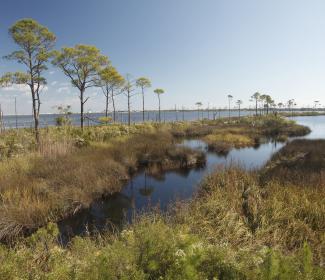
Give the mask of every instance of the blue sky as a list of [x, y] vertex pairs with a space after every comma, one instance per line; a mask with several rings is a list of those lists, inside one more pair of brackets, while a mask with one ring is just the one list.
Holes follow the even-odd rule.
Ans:
[[[57, 37], [56, 49], [65, 46], [71, 46], [78, 43], [96, 45], [104, 54], [108, 55], [114, 66], [123, 74], [130, 73], [133, 77], [146, 76], [152, 80], [153, 88], [147, 91], [146, 104], [148, 109], [157, 108], [157, 99], [153, 92], [156, 87], [164, 88], [166, 92], [162, 99], [162, 107], [168, 109], [177, 105], [192, 108], [197, 101], [201, 101], [205, 106], [223, 107], [227, 105], [227, 94], [233, 94], [234, 100], [243, 99], [244, 105], [249, 106], [249, 97], [256, 91], [269, 94], [278, 102], [284, 102], [294, 97], [299, 105], [312, 105], [314, 100], [320, 100], [325, 106], [325, 1], [317, 0], [192, 0], [68, 0], [46, 1], [36, 0], [24, 1], [6, 0], [1, 3], [0, 18], [0, 57], [17, 48], [8, 35], [8, 27], [21, 18], [30, 17], [35, 19], [55, 33]], [[67, 78], [57, 69], [51, 67], [47, 73], [48, 87], [42, 94], [42, 113], [53, 112], [54, 105], [71, 104], [75, 112], [79, 109], [77, 91], [71, 87]], [[17, 96], [19, 113], [29, 114], [30, 110], [30, 96], [24, 87], [15, 87], [10, 89], [0, 89], [0, 102], [6, 114], [13, 113], [13, 98]], [[99, 89], [89, 89], [87, 94], [91, 97], [86, 107], [93, 111], [103, 111], [104, 98]], [[0, 60], [0, 73], [19, 69], [19, 65], [8, 61]], [[126, 109], [126, 99], [122, 95], [118, 100], [118, 109]], [[132, 102], [133, 109], [140, 109], [140, 96], [135, 96]]]

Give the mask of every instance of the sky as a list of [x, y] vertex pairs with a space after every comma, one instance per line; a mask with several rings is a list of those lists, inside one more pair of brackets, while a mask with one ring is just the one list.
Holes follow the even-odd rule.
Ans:
[[[325, 106], [325, 1], [321, 0], [137, 0], [58, 0], [54, 1], [34, 0], [3, 0], [1, 4], [0, 17], [0, 58], [18, 49], [8, 34], [8, 28], [16, 21], [23, 18], [33, 18], [57, 35], [56, 49], [77, 44], [95, 45], [108, 57], [121, 74], [131, 74], [134, 79], [143, 76], [150, 78], [153, 87], [146, 91], [146, 109], [156, 109], [159, 101], [153, 92], [154, 88], [163, 88], [166, 92], [161, 98], [162, 109], [178, 107], [195, 108], [195, 102], [202, 102], [204, 107], [227, 107], [227, 94], [234, 96], [233, 106], [236, 100], [241, 99], [246, 107], [254, 105], [248, 101], [255, 91], [271, 95], [277, 103], [294, 98], [299, 106], [312, 106], [315, 99]], [[43, 91], [41, 97], [42, 102], [41, 113], [56, 112], [57, 105], [71, 105], [75, 112], [79, 111], [78, 92], [60, 70], [50, 66], [46, 74], [48, 85]], [[0, 88], [0, 103], [5, 114], [12, 114], [14, 110], [14, 98], [17, 98], [18, 114], [29, 114], [31, 110], [31, 95], [24, 86], [15, 86], [10, 88]], [[90, 97], [85, 109], [92, 111], [104, 111], [104, 96], [99, 88], [89, 88], [86, 94]], [[24, 70], [21, 65], [0, 59], [0, 75], [8, 71]], [[125, 96], [118, 96], [117, 107], [121, 110], [126, 109], [127, 101]], [[132, 109], [136, 110], [141, 109], [141, 96], [135, 96], [132, 100]]]

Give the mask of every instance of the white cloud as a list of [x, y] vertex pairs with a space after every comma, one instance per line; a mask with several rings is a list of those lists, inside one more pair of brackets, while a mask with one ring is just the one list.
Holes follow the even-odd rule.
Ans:
[[3, 90], [4, 91], [12, 91], [24, 93], [29, 93], [30, 91], [30, 89], [28, 85], [16, 84], [13, 85], [8, 87], [4, 87]]
[[50, 76], [51, 75], [55, 74], [55, 71], [49, 71]]
[[62, 82], [61, 81], [60, 86], [71, 86], [71, 83], [69, 82]]
[[46, 86], [42, 87], [40, 92], [44, 92], [43, 93], [48, 91], [49, 90], [48, 86], [44, 85]]
[[59, 81], [54, 81], [49, 84], [52, 86], [53, 86], [57, 84], [58, 82]]
[[62, 86], [64, 87], [59, 87], [56, 91], [59, 93], [70, 93], [71, 91], [70, 92], [70, 87]]

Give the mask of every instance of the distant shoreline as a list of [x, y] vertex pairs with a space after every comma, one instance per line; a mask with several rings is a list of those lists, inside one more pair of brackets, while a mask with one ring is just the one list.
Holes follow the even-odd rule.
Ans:
[[[279, 113], [288, 113], [292, 112], [299, 113], [304, 114], [302, 113], [313, 115], [324, 115], [325, 113], [325, 108], [323, 109], [313, 110], [305, 108], [301, 108], [293, 109], [283, 108], [285, 109], [275, 109], [274, 111], [278, 112]], [[226, 108], [219, 109], [213, 108], [207, 109], [201, 109], [200, 110], [194, 109], [169, 109], [161, 110], [161, 112], [199, 112], [227, 112], [229, 111], [234, 112], [238, 112], [238, 109], [224, 109]], [[244, 112], [254, 112], [256, 111], [255, 107], [254, 109], [250, 108], [242, 108], [241, 111]], [[41, 113], [40, 116], [44, 116], [55, 115], [59, 116], [63, 114], [57, 113]], [[30, 114], [17, 114], [17, 117], [32, 117], [32, 115]], [[4, 114], [3, 116], [4, 118], [9, 117], [16, 117], [16, 115], [14, 114]], [[145, 113], [158, 113], [158, 110], [145, 110]], [[105, 112], [91, 112], [86, 114], [89, 114], [87, 115], [101, 114], [105, 114]], [[129, 112], [126, 110], [120, 110], [116, 112], [119, 113], [126, 114]], [[135, 110], [130, 112], [132, 113], [142, 113], [142, 111], [140, 110]], [[72, 115], [78, 115], [81, 113], [79, 112], [72, 112]], [[262, 109], [258, 109], [259, 112]], [[113, 112], [109, 112], [110, 115]]]

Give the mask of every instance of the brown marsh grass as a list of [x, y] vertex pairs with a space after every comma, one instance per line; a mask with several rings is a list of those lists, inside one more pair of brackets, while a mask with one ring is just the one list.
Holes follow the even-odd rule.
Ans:
[[[78, 209], [88, 206], [92, 200], [104, 194], [119, 191], [124, 181], [142, 167], [148, 168], [151, 173], [155, 174], [164, 170], [193, 167], [204, 162], [204, 157], [201, 153], [176, 145], [175, 133], [179, 135], [207, 137], [214, 137], [219, 144], [221, 135], [230, 135], [224, 142], [236, 141], [248, 143], [250, 135], [258, 135], [266, 129], [269, 135], [272, 128], [276, 133], [286, 133], [295, 130], [300, 131], [306, 129], [280, 118], [268, 117], [266, 118], [244, 118], [227, 121], [222, 120], [214, 121], [168, 123], [160, 125], [155, 123], [139, 124], [129, 127], [122, 125], [88, 128], [83, 133], [76, 127], [56, 128], [50, 128], [42, 130], [42, 143], [37, 151], [33, 145], [32, 130], [11, 131], [2, 136], [2, 141], [10, 148], [17, 144], [25, 145], [23, 154], [3, 159], [0, 165], [0, 240], [39, 227], [50, 221], [56, 221], [68, 215], [75, 213]], [[244, 136], [238, 137], [242, 131]]]
[[290, 142], [274, 155], [272, 157], [261, 172], [261, 180], [265, 182], [272, 180], [290, 182], [293, 184], [305, 186], [307, 184], [313, 188], [317, 187], [321, 188], [325, 188], [325, 140], [296, 139]]
[[189, 227], [193, 233], [200, 235], [215, 244], [234, 250], [256, 252], [265, 247], [277, 248], [286, 254], [295, 252], [302, 248], [306, 241], [310, 245], [314, 253], [315, 262], [324, 266], [325, 248], [325, 201], [324, 188], [312, 188], [308, 185], [297, 187], [291, 184], [281, 184], [271, 181], [266, 185], [260, 185], [257, 173], [244, 171], [236, 167], [231, 168], [217, 170], [203, 181], [197, 198], [185, 205], [181, 205], [176, 214], [176, 221]]
[[81, 148], [61, 149], [62, 153], [55, 150], [53, 155], [50, 149], [46, 148], [46, 153], [36, 153], [3, 161], [0, 164], [0, 239], [13, 238], [20, 234], [40, 227], [51, 221], [57, 221], [68, 215], [72, 215], [81, 208], [88, 207], [93, 200], [103, 195], [119, 191], [128, 178], [140, 168], [145, 167], [154, 172], [158, 167], [160, 172], [166, 170], [192, 167], [204, 162], [204, 155], [199, 152], [177, 146], [170, 134], [165, 132], [151, 134], [135, 135], [127, 137], [120, 137], [108, 143], [99, 143]]

